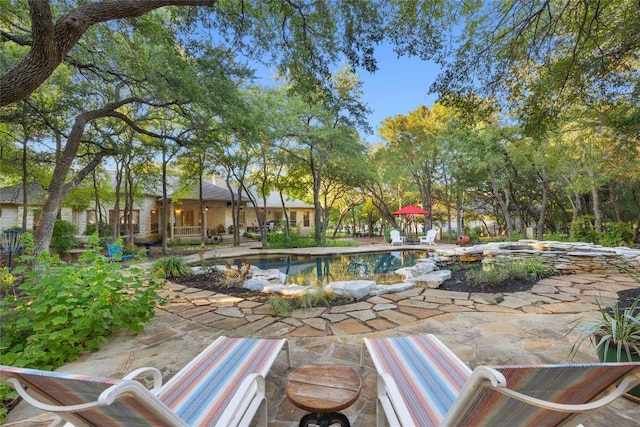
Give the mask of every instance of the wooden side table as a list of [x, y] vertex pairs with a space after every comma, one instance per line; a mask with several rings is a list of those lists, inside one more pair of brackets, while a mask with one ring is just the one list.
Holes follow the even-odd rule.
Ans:
[[307, 427], [310, 423], [324, 427], [338, 423], [344, 427], [351, 427], [348, 418], [337, 411], [345, 409], [355, 403], [361, 393], [361, 380], [359, 374], [350, 367], [336, 364], [314, 364], [300, 367], [291, 371], [286, 380], [285, 391], [288, 398], [297, 407], [310, 412], [301, 419], [299, 427]]

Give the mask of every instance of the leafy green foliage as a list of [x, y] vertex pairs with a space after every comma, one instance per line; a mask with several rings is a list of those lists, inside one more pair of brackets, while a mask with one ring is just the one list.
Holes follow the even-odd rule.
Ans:
[[283, 297], [278, 295], [270, 298], [267, 303], [273, 307], [276, 316], [281, 317], [289, 317], [292, 311], [291, 299]]
[[630, 225], [626, 223], [623, 222], [619, 223], [612, 223], [607, 226], [607, 232], [601, 235], [599, 239], [599, 244], [606, 246], [612, 247], [619, 246], [623, 244], [630, 244], [633, 238], [633, 231]]
[[184, 258], [176, 255], [171, 256], [159, 259], [152, 264], [151, 269], [152, 273], [158, 277], [169, 278], [194, 275], [192, 269], [185, 261]]
[[315, 307], [324, 306], [328, 308], [331, 307], [331, 301], [336, 299], [338, 297], [335, 293], [321, 289], [316, 289], [315, 292], [305, 292], [300, 295], [296, 298], [296, 308], [310, 308]]
[[328, 239], [321, 243], [316, 242], [312, 237], [300, 237], [297, 233], [292, 231], [288, 237], [283, 233], [269, 233], [267, 237], [268, 245], [269, 249], [290, 248], [298, 248], [324, 246], [323, 247], [329, 246], [342, 247], [355, 246], [355, 243], [347, 240], [339, 240], [341, 239], [334, 240]]
[[595, 219], [593, 215], [582, 215], [572, 222], [570, 232], [570, 237], [572, 241], [578, 241], [583, 242], [596, 243], [597, 239], [597, 233], [594, 224]]
[[586, 340], [593, 340], [596, 351], [608, 354], [610, 348], [615, 349], [615, 361], [620, 362], [623, 354], [627, 356], [627, 360], [632, 360], [632, 354], [640, 354], [640, 314], [636, 313], [639, 304], [640, 298], [636, 298], [629, 307], [622, 309], [616, 305], [612, 307], [604, 307], [597, 301], [600, 316], [596, 320], [585, 322], [578, 319], [570, 329], [569, 334], [575, 329], [580, 329], [580, 335], [572, 347], [570, 355], [572, 358]]
[[470, 270], [466, 272], [466, 277], [472, 284], [480, 286], [496, 286], [503, 282], [507, 277], [506, 271], [501, 268], [492, 268], [487, 270]]
[[23, 265], [16, 268], [14, 274], [24, 274], [24, 282], [18, 287], [19, 297], [8, 295], [3, 298], [0, 307], [0, 318], [3, 324], [3, 333], [0, 339], [0, 363], [16, 366], [26, 366], [45, 369], [55, 369], [68, 361], [76, 359], [82, 351], [95, 351], [108, 335], [119, 328], [123, 328], [138, 332], [153, 318], [155, 307], [164, 301], [156, 294], [163, 284], [147, 280], [145, 271], [134, 266], [122, 271], [120, 263], [110, 263], [107, 258], [99, 254], [100, 248], [95, 235], [90, 238], [89, 250], [82, 255], [76, 264], [70, 265], [61, 261], [58, 256], [44, 252], [36, 257], [26, 255], [20, 258], [34, 263], [29, 270]]
[[494, 264], [487, 268], [483, 269], [467, 270], [466, 277], [472, 284], [480, 286], [498, 286], [503, 282], [509, 280], [539, 280], [543, 278], [558, 275], [559, 271], [538, 259], [532, 258], [523, 260], [515, 260], [508, 262]]
[[564, 242], [569, 241], [569, 237], [568, 235], [564, 233], [560, 233], [556, 232], [557, 233], [546, 233], [544, 236], [544, 240], [547, 241], [553, 241]]
[[68, 221], [60, 220], [56, 220], [54, 227], [50, 246], [56, 254], [61, 255], [76, 246], [77, 242], [74, 236], [77, 232], [77, 227]]
[[529, 258], [515, 263], [511, 268], [515, 275], [522, 273], [525, 277], [539, 280], [548, 277], [559, 275], [558, 270], [536, 258]]
[[469, 236], [471, 244], [475, 243], [480, 242], [481, 238], [480, 237], [482, 232], [482, 228], [480, 227], [473, 227], [468, 230], [467, 235]]
[[331, 307], [331, 302], [335, 300], [337, 296], [334, 292], [328, 291], [319, 288], [317, 289], [311, 290], [294, 297], [284, 297], [279, 295], [271, 297], [267, 302], [269, 304], [274, 308], [275, 315], [281, 317], [288, 317], [294, 309], [300, 309], [318, 307]]

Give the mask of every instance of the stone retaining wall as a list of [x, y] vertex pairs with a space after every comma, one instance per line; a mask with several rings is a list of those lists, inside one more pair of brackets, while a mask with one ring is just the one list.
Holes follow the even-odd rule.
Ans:
[[502, 261], [506, 262], [515, 259], [538, 259], [561, 270], [563, 274], [598, 274], [617, 273], [632, 269], [640, 280], [640, 250], [623, 247], [612, 248], [578, 242], [560, 242], [529, 240], [521, 240], [517, 242], [497, 242], [457, 249], [455, 255], [459, 260], [493, 262], [498, 263]]

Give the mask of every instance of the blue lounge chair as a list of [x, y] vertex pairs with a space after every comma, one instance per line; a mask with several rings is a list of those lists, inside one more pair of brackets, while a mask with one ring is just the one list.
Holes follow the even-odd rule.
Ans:
[[108, 255], [111, 261], [120, 261], [134, 258], [134, 254], [123, 254], [122, 247], [117, 243], [113, 243], [111, 244], [107, 244]]

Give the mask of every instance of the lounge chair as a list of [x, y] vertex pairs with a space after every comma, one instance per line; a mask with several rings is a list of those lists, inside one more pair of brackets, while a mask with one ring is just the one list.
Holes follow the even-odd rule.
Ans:
[[536, 426], [576, 426], [593, 412], [605, 406], [640, 382], [640, 362], [624, 363], [611, 363], [478, 367], [472, 371], [441, 342], [433, 334], [390, 338], [364, 338], [361, 360], [363, 366], [366, 347], [378, 372], [377, 426], [385, 426], [385, 416], [391, 426]]
[[404, 245], [405, 240], [404, 236], [401, 236], [399, 231], [397, 230], [392, 230], [390, 231], [391, 245], [397, 245], [395, 244]]
[[109, 259], [113, 261], [118, 261], [135, 258], [133, 254], [123, 254], [123, 251], [121, 245], [117, 243], [113, 243], [111, 244], [107, 244], [107, 248]]
[[420, 245], [425, 244], [430, 246], [432, 245], [436, 246], [435, 240], [437, 232], [435, 229], [430, 229], [432, 230], [428, 230], [425, 236], [421, 236], [419, 237], [419, 241]]
[[[259, 426], [267, 426], [267, 414], [264, 379], [284, 345], [290, 368], [291, 362], [287, 340], [231, 338], [222, 336], [217, 339], [176, 374], [163, 387], [160, 370], [153, 368], [139, 368], [122, 379], [106, 378], [12, 367], [0, 365], [0, 380], [11, 384], [25, 401], [42, 410], [54, 412], [68, 422], [68, 426], [207, 426], [248, 426], [260, 408]], [[152, 374], [154, 384], [150, 391], [134, 378], [144, 374]]]

